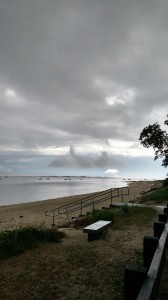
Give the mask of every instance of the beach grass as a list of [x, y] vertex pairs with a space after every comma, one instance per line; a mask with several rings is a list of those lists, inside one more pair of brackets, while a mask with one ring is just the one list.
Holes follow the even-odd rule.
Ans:
[[162, 185], [164, 186], [154, 191], [149, 193], [142, 196], [139, 200], [140, 203], [147, 203], [151, 202], [149, 203], [160, 204], [167, 204], [168, 202], [168, 186], [166, 185]]
[[29, 226], [25, 227], [22, 227], [18, 229], [11, 231], [4, 231], [0, 232], [0, 257], [1, 259], [20, 254], [29, 249], [35, 248], [37, 247], [42, 243], [50, 242], [55, 243], [60, 242], [60, 240], [64, 237], [63, 233], [58, 231], [54, 229], [49, 229], [42, 227], [36, 227]]
[[109, 209], [105, 209], [98, 211], [93, 211], [93, 213], [85, 217], [77, 219], [73, 221], [74, 228], [77, 228], [84, 227], [92, 223], [100, 220], [111, 221], [112, 221], [113, 227], [114, 228], [120, 228], [133, 225], [133, 224], [136, 226], [140, 226], [151, 220], [155, 217], [157, 213], [155, 209], [150, 207], [146, 207], [145, 210], [143, 207], [129, 206], [126, 204], [122, 206], [122, 207]]

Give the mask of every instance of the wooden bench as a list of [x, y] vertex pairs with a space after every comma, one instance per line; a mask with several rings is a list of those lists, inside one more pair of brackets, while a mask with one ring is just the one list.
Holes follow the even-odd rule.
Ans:
[[99, 239], [102, 235], [108, 228], [111, 224], [113, 222], [109, 221], [105, 221], [102, 220], [98, 221], [84, 228], [83, 227], [83, 232], [88, 234], [88, 242], [90, 242], [90, 241]]

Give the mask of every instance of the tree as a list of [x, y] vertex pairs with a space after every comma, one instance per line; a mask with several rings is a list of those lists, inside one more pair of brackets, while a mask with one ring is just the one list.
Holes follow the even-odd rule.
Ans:
[[[156, 123], [152, 125], [149, 125], [143, 129], [140, 135], [140, 137], [139, 139], [142, 145], [147, 148], [152, 147], [154, 148], [155, 154], [154, 160], [159, 159], [157, 158], [162, 158], [162, 166], [167, 167], [168, 167], [168, 134], [166, 131], [162, 130], [159, 124], [157, 123]], [[165, 120], [164, 124], [168, 125], [168, 120]]]

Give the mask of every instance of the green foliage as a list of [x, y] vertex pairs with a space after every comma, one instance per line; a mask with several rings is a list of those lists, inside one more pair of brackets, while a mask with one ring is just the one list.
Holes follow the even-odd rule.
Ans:
[[168, 187], [168, 178], [166, 178], [163, 183], [163, 187]]
[[168, 187], [166, 186], [164, 187], [163, 187], [157, 190], [152, 192], [149, 194], [143, 195], [140, 199], [140, 203], [150, 202], [159, 203], [163, 203], [163, 204], [168, 201]]
[[115, 214], [113, 209], [103, 209], [105, 210], [97, 211], [93, 211], [92, 220], [95, 222], [101, 220], [108, 221], [112, 221], [113, 224], [114, 222]]
[[60, 241], [63, 237], [63, 233], [55, 230], [53, 229], [49, 229], [41, 227], [36, 228], [34, 227], [24, 227], [16, 230], [10, 231], [0, 232], [0, 259], [5, 258], [19, 254], [23, 252], [28, 249], [34, 248], [38, 246], [42, 243], [50, 242], [55, 243], [60, 242]]
[[91, 221], [94, 222], [101, 220], [110, 221], [114, 224], [115, 221], [118, 216], [123, 216], [124, 214], [128, 214], [130, 210], [129, 206], [125, 204], [120, 208], [104, 209], [100, 211], [94, 211], [92, 216], [91, 217]]
[[121, 208], [124, 214], [125, 213], [129, 213], [130, 210], [128, 205], [126, 203], [123, 207], [122, 205], [122, 208]]
[[132, 226], [132, 225], [140, 227], [145, 224], [150, 222], [150, 220], [154, 220], [153, 219], [157, 214], [156, 210], [150, 207], [139, 207], [133, 206], [135, 207], [128, 207], [128, 209], [127, 213], [119, 212], [117, 217], [115, 219], [115, 226], [112, 228], [119, 229], [123, 229], [127, 227], [128, 226]]
[[[166, 131], [162, 130], [158, 124], [156, 123], [152, 125], [149, 125], [142, 130], [139, 140], [140, 140], [142, 145], [147, 148], [151, 147], [154, 149], [155, 153], [155, 160], [159, 158], [163, 158], [162, 163], [163, 166], [166, 167], [168, 166], [168, 135]], [[168, 121], [167, 119], [164, 123], [167, 125], [168, 125]]]

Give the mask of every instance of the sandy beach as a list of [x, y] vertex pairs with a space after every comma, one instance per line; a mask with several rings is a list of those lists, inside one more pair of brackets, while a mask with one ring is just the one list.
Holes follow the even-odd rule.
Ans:
[[[45, 211], [49, 211], [58, 207], [68, 204], [72, 202], [77, 201], [87, 196], [86, 194], [81, 194], [83, 195], [72, 196], [47, 200], [28, 203], [11, 205], [4, 206], [0, 206], [0, 230], [9, 230], [18, 228], [19, 226], [32, 225], [36, 226], [37, 225], [42, 225], [51, 226], [52, 222], [52, 217], [45, 217]], [[140, 196], [145, 192], [149, 191], [151, 189], [156, 188], [161, 186], [161, 181], [136, 181], [129, 183], [129, 196], [124, 196], [124, 202], [132, 202], [137, 201]], [[62, 215], [57, 217], [56, 222], [58, 224], [66, 221], [66, 215]], [[121, 202], [121, 198], [115, 198], [115, 202]], [[102, 207], [102, 202], [101, 205]]]

